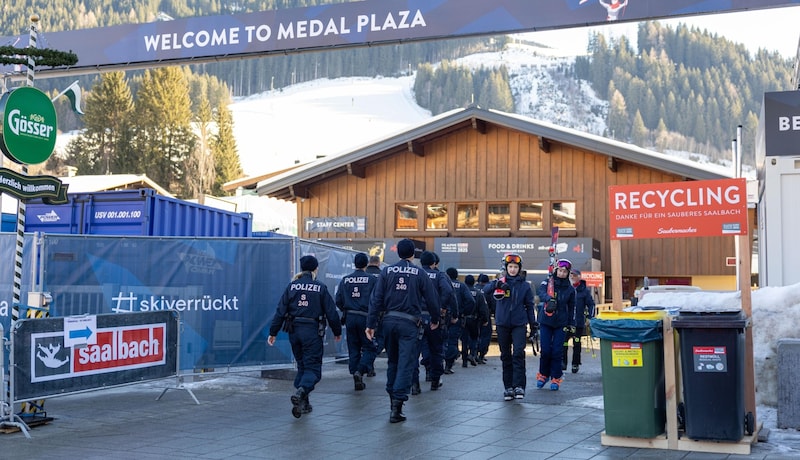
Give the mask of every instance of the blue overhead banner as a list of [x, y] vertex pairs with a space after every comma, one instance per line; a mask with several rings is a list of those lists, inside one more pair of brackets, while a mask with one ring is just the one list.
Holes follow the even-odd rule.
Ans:
[[[61, 32], [47, 32], [39, 37], [38, 47], [74, 52], [80, 60], [72, 69], [100, 71], [107, 67], [125, 67], [206, 62], [222, 58], [251, 57], [269, 54], [483, 35], [500, 34], [597, 25], [612, 21], [634, 21], [799, 5], [800, 0], [680, 0], [660, 1], [630, 0], [606, 7], [597, 0], [563, 0], [543, 1], [521, 0], [367, 0], [345, 3], [232, 15], [200, 17]], [[28, 32], [22, 32], [18, 37], [0, 37], [0, 43], [13, 43], [19, 47], [28, 47]], [[12, 71], [10, 67], [0, 67], [0, 71]]]

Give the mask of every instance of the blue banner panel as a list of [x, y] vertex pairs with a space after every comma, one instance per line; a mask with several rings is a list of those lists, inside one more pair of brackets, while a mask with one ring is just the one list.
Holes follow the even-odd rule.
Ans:
[[121, 313], [172, 310], [178, 312], [182, 324], [180, 340], [180, 370], [207, 369], [216, 367], [291, 363], [291, 354], [288, 347], [267, 347], [266, 340], [279, 297], [292, 276], [293, 244], [291, 239], [250, 239], [119, 237], [63, 235], [46, 235], [44, 246], [44, 290], [50, 292], [53, 298], [50, 314], [58, 317], [84, 314]]
[[75, 318], [21, 319], [13, 331], [12, 346], [14, 360], [12, 398], [17, 402], [48, 397], [148, 380], [152, 380], [176, 375], [178, 328], [177, 312], [160, 311], [145, 313], [109, 314]]
[[[222, 57], [245, 56], [414, 41], [564, 28], [603, 24], [609, 21], [637, 21], [673, 17], [797, 5], [800, 0], [707, 0], [631, 1], [607, 7], [595, 0], [558, 0], [548, 1], [516, 0], [368, 0], [336, 4], [231, 15], [201, 17], [41, 34], [38, 46], [73, 52], [80, 58], [75, 68], [96, 71], [105, 67], [210, 61]], [[14, 43], [19, 47], [29, 46], [26, 33], [15, 37], [0, 37], [0, 43]], [[10, 66], [0, 67], [3, 72], [13, 71]]]
[[[0, 235], [0, 254], [5, 255], [5, 259], [7, 263], [0, 264], [0, 322], [3, 326], [5, 338], [9, 338], [10, 325], [11, 321], [11, 312], [13, 304], [14, 265], [13, 261], [16, 250], [16, 233], [5, 233]], [[30, 280], [32, 252], [32, 236], [26, 235], [24, 240], [23, 253], [23, 268], [22, 273], [21, 300], [20, 318], [25, 317], [26, 311], [27, 294], [30, 290]]]

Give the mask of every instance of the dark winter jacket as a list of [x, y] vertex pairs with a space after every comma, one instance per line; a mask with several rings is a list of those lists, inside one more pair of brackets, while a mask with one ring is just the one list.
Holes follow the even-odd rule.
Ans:
[[281, 329], [287, 317], [314, 320], [324, 317], [330, 326], [335, 336], [340, 336], [342, 330], [339, 316], [336, 311], [334, 300], [330, 294], [326, 285], [314, 278], [311, 272], [303, 272], [299, 277], [291, 282], [286, 288], [279, 301], [269, 332], [270, 336], [276, 336]]
[[[495, 298], [495, 320], [497, 326], [512, 327], [536, 324], [535, 309], [533, 294], [530, 286], [523, 277], [518, 275], [513, 277], [507, 276], [492, 281], [485, 286], [483, 291], [485, 296]], [[494, 297], [496, 289], [499, 296], [501, 291], [505, 291], [505, 295], [499, 298]]]
[[490, 318], [490, 315], [485, 297], [485, 296], [479, 286], [476, 285], [471, 287], [468, 286], [469, 290], [475, 301], [476, 307], [476, 312], [478, 324], [482, 325], [488, 322]]
[[460, 317], [472, 316], [476, 314], [475, 311], [476, 303], [467, 285], [457, 280], [450, 280], [458, 302], [458, 306]]
[[561, 278], [554, 276], [554, 285], [555, 297], [557, 308], [553, 314], [548, 314], [543, 310], [551, 298], [547, 293], [547, 280], [541, 283], [537, 291], [539, 297], [541, 302], [539, 308], [539, 321], [541, 325], [556, 328], [561, 328], [567, 326], [576, 326], [575, 309], [576, 296], [575, 291], [568, 278]]
[[595, 315], [595, 303], [591, 292], [588, 288], [585, 280], [581, 280], [576, 288], [575, 286], [576, 296], [575, 309], [577, 333], [583, 336], [586, 322]]
[[422, 267], [429, 277], [438, 295], [439, 301], [438, 303], [442, 311], [442, 315], [448, 319], [459, 317], [458, 302], [452, 285], [449, 278], [445, 273], [433, 268]]

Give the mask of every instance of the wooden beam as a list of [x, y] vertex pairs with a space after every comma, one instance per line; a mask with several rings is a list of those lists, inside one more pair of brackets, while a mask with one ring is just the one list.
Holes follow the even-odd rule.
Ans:
[[551, 149], [551, 144], [549, 140], [542, 136], [539, 136], [538, 141], [540, 150], [545, 153], [550, 153]]
[[301, 199], [306, 199], [310, 197], [310, 195], [307, 188], [302, 187], [298, 187], [294, 185], [289, 185], [289, 192], [292, 200]]
[[607, 160], [607, 166], [610, 171], [616, 173], [617, 171], [617, 162], [615, 158], [611, 156], [609, 156]]
[[416, 140], [411, 140], [407, 142], [407, 148], [409, 152], [414, 154], [420, 157], [424, 157], [424, 145]]
[[347, 166], [347, 172], [349, 175], [364, 179], [366, 176], [366, 168], [362, 166], [353, 163], [349, 163]]
[[486, 134], [487, 130], [487, 124], [486, 122], [475, 117], [474, 116], [471, 120], [472, 124], [472, 128], [479, 132], [481, 134]]

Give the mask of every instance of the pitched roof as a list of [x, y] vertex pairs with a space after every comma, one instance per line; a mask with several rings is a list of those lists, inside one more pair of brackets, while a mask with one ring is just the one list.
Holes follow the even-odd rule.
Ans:
[[488, 123], [540, 137], [543, 148], [550, 142], [554, 141], [606, 155], [612, 160], [621, 160], [678, 175], [689, 179], [700, 180], [730, 178], [729, 174], [701, 167], [698, 163], [663, 154], [625, 143], [513, 114], [473, 107], [445, 112], [406, 131], [350, 152], [316, 161], [260, 182], [256, 188], [258, 195], [265, 195], [286, 200], [298, 198], [307, 198], [307, 189], [312, 185], [342, 174], [347, 174], [363, 177], [366, 166], [398, 153], [407, 152], [424, 155], [425, 143], [454, 131], [469, 127], [484, 131]]

